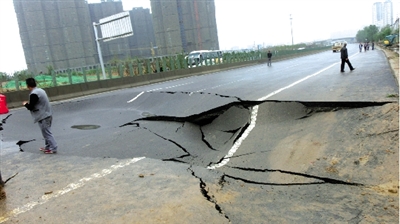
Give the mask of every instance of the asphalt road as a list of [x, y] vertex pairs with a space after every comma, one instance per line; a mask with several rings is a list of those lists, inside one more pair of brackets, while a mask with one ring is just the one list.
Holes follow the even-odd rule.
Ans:
[[[272, 63], [271, 68], [264, 64], [176, 80], [145, 86], [52, 103], [54, 112], [53, 131], [60, 147], [57, 156], [85, 158], [108, 158], [125, 159], [143, 157], [166, 161], [171, 164], [181, 164], [189, 167], [187, 172], [200, 182], [200, 188], [205, 200], [214, 205], [217, 214], [223, 221], [235, 223], [258, 223], [363, 222], [379, 222], [398, 223], [398, 194], [382, 197], [377, 193], [367, 193], [370, 198], [361, 197], [368, 188], [394, 182], [393, 177], [398, 177], [398, 164], [389, 159], [385, 153], [376, 151], [385, 142], [385, 149], [392, 151], [398, 156], [398, 123], [391, 121], [376, 134], [367, 134], [362, 138], [359, 130], [366, 130], [372, 124], [379, 124], [390, 113], [399, 114], [391, 108], [398, 108], [398, 87], [384, 53], [378, 50], [359, 53], [357, 45], [348, 45], [350, 61], [357, 70], [340, 73], [340, 54], [329, 51], [308, 56]], [[3, 135], [3, 145], [12, 145], [19, 141], [30, 141], [20, 146], [24, 153], [41, 154], [38, 149], [43, 143], [39, 130], [25, 108], [10, 110], [12, 115], [7, 121], [6, 131]], [[384, 177], [377, 172], [381, 179], [370, 174], [382, 168], [382, 161], [397, 166]], [[366, 166], [359, 167], [361, 157], [376, 150], [373, 162], [361, 163]], [[368, 121], [364, 114], [371, 114]], [[383, 209], [376, 209], [378, 203]]]

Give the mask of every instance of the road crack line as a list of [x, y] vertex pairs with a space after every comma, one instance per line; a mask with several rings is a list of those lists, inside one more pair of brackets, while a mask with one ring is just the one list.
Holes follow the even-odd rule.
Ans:
[[214, 198], [213, 196], [210, 196], [208, 190], [206, 189], [207, 187], [205, 182], [200, 177], [196, 176], [195, 172], [193, 170], [191, 165], [188, 169], [188, 171], [190, 171], [192, 175], [200, 181], [200, 190], [202, 194], [207, 200], [215, 205], [215, 209], [222, 215], [230, 222], [230, 220], [228, 216], [227, 216]]
[[259, 182], [253, 181], [238, 177], [231, 176], [226, 174], [223, 174], [227, 177], [238, 180], [241, 180], [248, 183], [262, 184], [265, 185], [281, 185], [285, 186], [290, 185], [299, 185], [320, 184], [336, 184], [345, 185], [360, 186], [364, 186], [363, 184], [351, 182], [348, 182], [336, 179], [326, 177], [322, 177], [309, 174], [283, 170], [277, 169], [259, 169], [251, 168], [235, 167], [231, 167], [229, 168], [236, 169], [245, 171], [256, 172], [280, 172], [280, 173], [292, 175], [321, 180], [322, 182], [299, 183], [271, 183]]

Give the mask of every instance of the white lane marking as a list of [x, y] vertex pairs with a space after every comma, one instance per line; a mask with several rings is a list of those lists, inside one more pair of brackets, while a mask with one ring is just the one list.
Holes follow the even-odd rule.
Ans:
[[[249, 126], [244, 132], [240, 138], [239, 138], [228, 152], [228, 154], [224, 156], [224, 158], [217, 164], [212, 165], [207, 167], [207, 169], [214, 169], [219, 168], [227, 164], [232, 156], [233, 156], [242, 143], [248, 136], [255, 126], [257, 118], [258, 110], [258, 105], [252, 108], [250, 124]], [[299, 80], [287, 86], [277, 90], [271, 93], [266, 96], [259, 98], [258, 101], [262, 101], [278, 93], [302, 82], [323, 72], [340, 63], [335, 63], [313, 74]]]
[[145, 92], [151, 92], [155, 91], [162, 90], [162, 88], [155, 88], [157, 89], [152, 89]]
[[229, 150], [227, 155], [225, 155], [221, 162], [218, 163], [207, 167], [207, 169], [214, 169], [219, 168], [227, 164], [231, 158], [240, 146], [242, 143], [247, 137], [255, 126], [257, 118], [258, 108], [258, 106], [254, 106], [251, 113], [251, 121], [249, 126], [245, 131], [241, 137], [237, 140], [230, 150]]
[[132, 99], [128, 101], [127, 102], [127, 103], [131, 103], [132, 102], [141, 96], [144, 92], [143, 90], [142, 92]]
[[257, 99], [260, 101], [266, 100], [268, 98], [282, 91], [292, 87], [304, 81], [321, 73], [329, 69], [338, 64], [339, 63], [335, 63], [331, 65], [311, 75], [305, 77], [287, 86], [277, 90], [271, 93], [264, 97]]
[[65, 194], [82, 187], [87, 183], [92, 180], [98, 179], [108, 175], [117, 170], [137, 162], [145, 158], [146, 157], [137, 157], [139, 158], [134, 158], [128, 161], [118, 163], [112, 166], [108, 169], [103, 169], [100, 173], [95, 173], [87, 177], [80, 179], [78, 182], [72, 183], [68, 185], [62, 189], [52, 194], [44, 195], [36, 201], [33, 201], [13, 210], [9, 212], [4, 216], [0, 216], [0, 223], [7, 221], [10, 217], [14, 217], [18, 215], [29, 211], [35, 207], [43, 204], [47, 202], [52, 199], [59, 197]]
[[[134, 101], [140, 97], [140, 96], [146, 92], [149, 92], [161, 90], [164, 88], [157, 88], [155, 89], [150, 90], [146, 91], [143, 91], [137, 95], [137, 96], [132, 99], [126, 102], [129, 103], [130, 103]], [[168, 89], [177, 87], [186, 85], [194, 83], [195, 82], [189, 82], [187, 83], [179, 84], [171, 86], [164, 87], [166, 88], [164, 89]]]
[[190, 84], [193, 84], [195, 82], [188, 82], [190, 83], [177, 84], [177, 85], [165, 87], [165, 89], [168, 89], [182, 86]]
[[[220, 87], [229, 85], [233, 84], [237, 82], [239, 82], [243, 80], [245, 80], [245, 78], [242, 78], [240, 79], [226, 83], [221, 84], [216, 86], [211, 87], [208, 89], [215, 89]], [[194, 92], [202, 92], [206, 90], [207, 90], [207, 88], [203, 88], [205, 89], [201, 89]]]

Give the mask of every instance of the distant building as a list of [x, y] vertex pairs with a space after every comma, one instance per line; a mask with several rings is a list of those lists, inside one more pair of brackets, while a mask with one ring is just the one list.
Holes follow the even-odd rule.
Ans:
[[[93, 22], [98, 23], [100, 19], [122, 12], [123, 8], [121, 0], [103, 0], [99, 3], [87, 4], [86, 0], [70, 0], [66, 1], [54, 0], [14, 0], [14, 6], [17, 16], [20, 34], [28, 70], [33, 73], [46, 72], [50, 67], [57, 71], [64, 71], [68, 69], [78, 69], [84, 67], [91, 68], [99, 63], [98, 53], [94, 35]], [[114, 59], [123, 60], [127, 58], [144, 57], [150, 57], [152, 54], [151, 48], [156, 46], [152, 18], [149, 9], [138, 8], [134, 8], [130, 14], [134, 35], [129, 37], [113, 40], [106, 42], [100, 41], [103, 59], [105, 63], [112, 62]], [[101, 38], [101, 32], [98, 28], [99, 37]]]
[[210, 50], [219, 49], [216, 20], [215, 15], [215, 5], [214, 0], [209, 0], [205, 1], [201, 0], [171, 0], [167, 1], [163, 0], [150, 0], [152, 12], [155, 37], [158, 49], [158, 54], [161, 55], [173, 54], [185, 52], [190, 52], [196, 50]]
[[37, 1], [27, 0], [13, 0], [19, 26], [21, 40], [28, 70], [35, 73], [39, 73], [41, 71], [46, 72], [50, 66], [55, 69], [77, 67], [95, 63], [95, 47], [88, 7], [85, 0], [52, 1], [50, 0]]
[[372, 11], [372, 23], [378, 27], [382, 27], [393, 24], [393, 4], [391, 0], [387, 0], [384, 2], [376, 2], [373, 4]]
[[382, 26], [383, 22], [382, 16], [383, 10], [382, 11], [383, 6], [382, 2], [376, 2], [373, 4], [372, 15], [372, 21], [373, 25], [380, 27]]
[[130, 16], [134, 35], [128, 38], [129, 43], [130, 55], [132, 58], [139, 57], [149, 57], [157, 54], [156, 44], [154, 32], [152, 16], [149, 9], [142, 8], [141, 6], [137, 8], [133, 8], [130, 12]]
[[390, 25], [394, 24], [393, 23], [393, 2], [392, 4], [391, 0], [388, 0], [384, 2], [383, 7], [383, 26]]

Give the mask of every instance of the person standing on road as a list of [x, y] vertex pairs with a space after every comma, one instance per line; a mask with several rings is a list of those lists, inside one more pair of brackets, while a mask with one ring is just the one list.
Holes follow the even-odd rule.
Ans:
[[345, 64], [346, 62], [349, 67], [352, 72], [355, 68], [354, 69], [350, 62], [348, 58], [348, 54], [346, 46], [347, 46], [346, 42], [340, 51], [341, 53], [341, 68], [340, 72], [344, 72], [344, 70]]
[[271, 66], [271, 62], [272, 54], [269, 50], [267, 54], [268, 61], [267, 62], [267, 66]]
[[36, 82], [34, 78], [26, 78], [26, 84], [29, 90], [30, 90], [29, 101], [24, 101], [23, 105], [30, 111], [35, 123], [38, 123], [43, 136], [45, 140], [45, 147], [39, 149], [42, 151], [46, 154], [53, 154], [57, 152], [58, 147], [53, 135], [51, 131], [52, 119], [52, 109], [48, 97], [46, 93], [43, 89], [36, 87]]
[[363, 45], [360, 41], [359, 47], [359, 51], [362, 52]]

